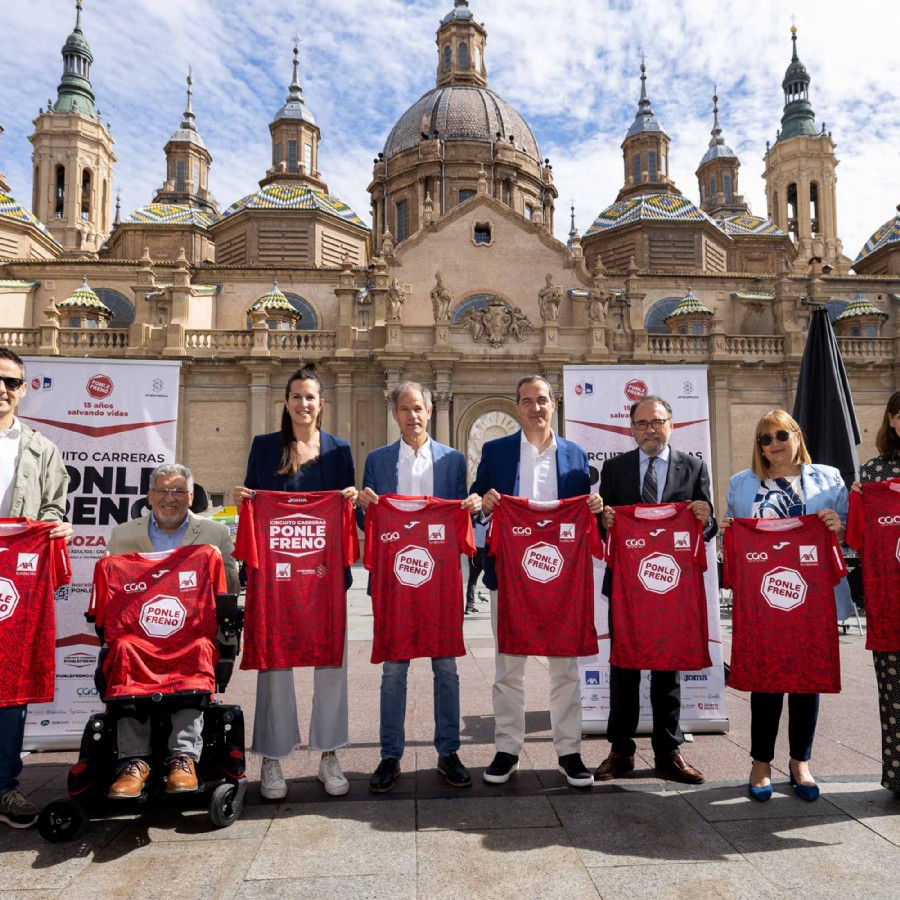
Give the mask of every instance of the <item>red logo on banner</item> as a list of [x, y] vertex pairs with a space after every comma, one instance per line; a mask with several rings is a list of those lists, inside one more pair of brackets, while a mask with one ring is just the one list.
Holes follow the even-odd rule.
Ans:
[[637, 402], [643, 399], [648, 393], [648, 387], [644, 381], [637, 379], [632, 379], [625, 384], [624, 391], [626, 398], [633, 402]]
[[36, 391], [40, 389], [41, 385], [41, 382], [39, 378], [36, 377], [31, 379], [31, 388]]
[[86, 386], [87, 391], [90, 396], [96, 399], [106, 399], [111, 395], [114, 386], [112, 380], [107, 375], [100, 374], [90, 377]]
[[575, 385], [574, 391], [577, 396], [581, 396], [583, 392], [583, 385], [579, 383]]

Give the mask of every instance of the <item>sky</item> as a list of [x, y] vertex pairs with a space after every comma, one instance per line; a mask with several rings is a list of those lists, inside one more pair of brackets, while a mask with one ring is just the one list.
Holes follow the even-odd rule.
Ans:
[[[754, 214], [766, 215], [762, 157], [779, 127], [784, 102], [781, 82], [791, 57], [790, 26], [797, 23], [799, 56], [811, 74], [810, 98], [819, 128], [824, 122], [836, 141], [838, 226], [845, 253], [853, 259], [872, 232], [895, 214], [900, 198], [900, 54], [896, 53], [900, 6], [895, 0], [798, 0], [792, 5], [773, 0], [470, 0], [470, 8], [489, 33], [485, 55], [489, 86], [515, 107], [532, 127], [543, 155], [550, 158], [558, 190], [555, 236], [567, 239], [570, 203], [574, 201], [576, 226], [583, 235], [599, 212], [612, 204], [624, 178], [620, 144], [634, 117], [640, 88], [639, 65], [644, 53], [652, 110], [670, 138], [670, 175], [687, 198], [699, 203], [695, 170], [711, 139], [713, 88], [717, 86], [723, 138], [741, 159], [739, 185]], [[434, 85], [437, 57], [435, 31], [452, 0], [150, 0], [85, 0], [82, 26], [93, 53], [92, 81], [97, 104], [116, 141], [115, 187], [121, 191], [123, 215], [151, 201], [165, 174], [163, 147], [182, 119], [188, 66], [193, 67], [195, 120], [213, 157], [210, 186], [222, 209], [255, 190], [271, 160], [269, 123], [283, 103], [292, 72], [292, 35], [300, 35], [302, 93], [322, 132], [318, 164], [330, 191], [370, 222], [369, 184], [373, 161], [400, 115]], [[15, 197], [29, 206], [31, 194], [30, 134], [39, 108], [55, 97], [63, 66], [60, 50], [75, 21], [75, 0], [2, 0], [4, 52], [0, 58], [0, 164]]]

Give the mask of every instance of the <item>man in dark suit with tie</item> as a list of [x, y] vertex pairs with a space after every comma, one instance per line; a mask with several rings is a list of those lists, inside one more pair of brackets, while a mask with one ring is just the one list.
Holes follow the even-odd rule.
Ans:
[[[605, 530], [613, 526], [616, 506], [686, 501], [704, 528], [704, 539], [709, 540], [716, 534], [717, 526], [713, 517], [709, 475], [704, 461], [668, 446], [672, 431], [672, 409], [662, 397], [648, 396], [632, 405], [630, 412], [632, 434], [638, 448], [605, 461], [601, 471], [599, 492], [605, 503], [601, 521]], [[681, 706], [680, 672], [652, 671], [650, 696], [653, 716], [652, 744], [657, 772], [670, 780], [697, 785], [705, 780], [702, 773], [685, 761], [679, 749], [684, 739], [679, 723]], [[611, 780], [634, 769], [635, 735], [639, 721], [641, 672], [610, 665], [610, 713], [606, 732], [612, 751], [595, 772], [595, 780]], [[611, 598], [612, 572], [607, 568], [602, 593]], [[615, 641], [615, 624], [610, 616], [610, 639]]]

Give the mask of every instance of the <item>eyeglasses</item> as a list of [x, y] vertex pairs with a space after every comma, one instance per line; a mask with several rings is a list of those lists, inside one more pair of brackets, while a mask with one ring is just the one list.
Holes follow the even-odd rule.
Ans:
[[185, 497], [189, 495], [190, 491], [178, 488], [152, 488], [151, 492], [160, 495], [172, 495], [177, 498]]
[[641, 432], [645, 431], [649, 428], [660, 429], [671, 420], [667, 418], [665, 419], [641, 420], [631, 422], [634, 430]]
[[24, 383], [24, 379], [20, 378], [5, 376], [0, 376], [0, 380], [8, 391], [15, 391], [21, 388]]
[[792, 434], [797, 433], [784, 430], [778, 430], [773, 434], [764, 434], [757, 438], [757, 442], [763, 447], [770, 446], [776, 438], [781, 443], [787, 442]]

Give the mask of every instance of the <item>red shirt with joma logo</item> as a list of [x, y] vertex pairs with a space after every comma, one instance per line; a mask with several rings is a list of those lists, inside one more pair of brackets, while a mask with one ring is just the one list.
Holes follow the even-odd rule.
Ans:
[[460, 555], [474, 556], [475, 549], [470, 513], [461, 507], [462, 501], [391, 495], [381, 495], [378, 503], [370, 505], [366, 512], [365, 566], [372, 574], [370, 587], [374, 620], [372, 663], [407, 660], [420, 657], [436, 658], [464, 656], [462, 586]]
[[694, 671], [710, 666], [708, 614], [703, 577], [707, 565], [702, 525], [686, 502], [615, 507], [615, 525], [609, 530], [607, 542], [607, 562], [613, 573], [610, 603], [611, 664], [624, 669], [668, 671]]
[[49, 539], [49, 533], [57, 523], [32, 521], [24, 518], [0, 519], [0, 706], [15, 706], [52, 701], [54, 696], [56, 619], [54, 593], [57, 588], [69, 582], [71, 571], [65, 540]]
[[735, 518], [724, 534], [724, 586], [734, 589], [732, 654], [729, 686], [738, 690], [777, 693], [836, 693], [840, 691], [840, 664], [834, 588], [847, 571], [836, 537], [815, 514], [781, 519]]
[[488, 552], [495, 556], [498, 583], [497, 638], [499, 651], [506, 654], [572, 657], [593, 655], [597, 652], [598, 638], [594, 622], [594, 589], [592, 557], [603, 559], [603, 547], [595, 517], [588, 508], [586, 495], [555, 501], [536, 501], [504, 495], [493, 513], [487, 539]]
[[244, 646], [241, 669], [270, 670], [314, 666], [340, 666], [343, 659], [346, 619], [345, 569], [359, 558], [358, 536], [351, 503], [337, 491], [299, 493], [257, 490], [253, 498], [242, 501], [234, 557], [245, 562], [247, 573]]
[[102, 668], [108, 685], [104, 699], [148, 696], [158, 692], [166, 694], [187, 691], [214, 692], [218, 651], [215, 644], [216, 628], [215, 595], [226, 592], [223, 561], [217, 547], [197, 544], [154, 553], [131, 553], [104, 557], [96, 564], [88, 613], [103, 630], [103, 638], [109, 649]]

